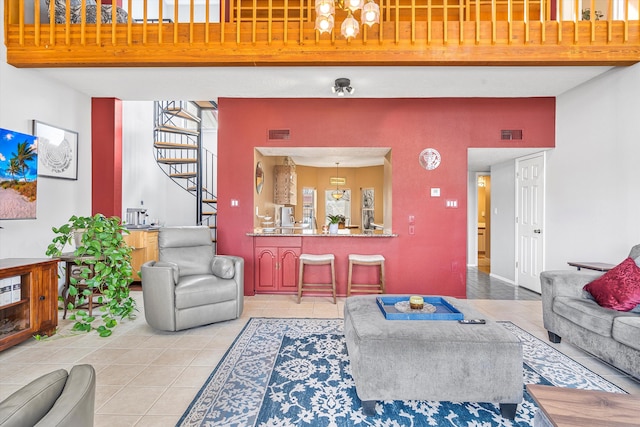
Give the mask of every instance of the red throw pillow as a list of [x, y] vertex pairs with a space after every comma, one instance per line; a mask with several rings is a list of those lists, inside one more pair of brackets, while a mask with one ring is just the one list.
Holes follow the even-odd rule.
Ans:
[[621, 263], [609, 271], [599, 278], [585, 285], [583, 289], [589, 292], [600, 306], [620, 311], [629, 311], [635, 308], [640, 302], [640, 269], [636, 264], [632, 258], [627, 258]]

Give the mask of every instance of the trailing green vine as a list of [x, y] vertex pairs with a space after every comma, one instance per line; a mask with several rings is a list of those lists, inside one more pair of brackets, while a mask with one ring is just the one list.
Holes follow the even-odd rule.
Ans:
[[[123, 226], [119, 217], [106, 217], [99, 213], [92, 217], [72, 216], [68, 222], [57, 228], [51, 228], [56, 235], [46, 251], [47, 256], [59, 257], [67, 245], [72, 243], [75, 233], [81, 233], [81, 240], [74, 251], [74, 255], [83, 259], [76, 259], [76, 264], [83, 266], [79, 279], [71, 277], [69, 291], [70, 301], [67, 308], [73, 311], [69, 318], [76, 321], [72, 329], [89, 332], [94, 329], [103, 337], [110, 336], [120, 320], [135, 317], [136, 301], [129, 295], [129, 286], [132, 282], [131, 249], [123, 240], [123, 233], [128, 234], [128, 230]], [[103, 305], [99, 307], [103, 324], [97, 327], [93, 325], [96, 317], [77, 307], [87, 303], [94, 290], [99, 294], [97, 302]]]

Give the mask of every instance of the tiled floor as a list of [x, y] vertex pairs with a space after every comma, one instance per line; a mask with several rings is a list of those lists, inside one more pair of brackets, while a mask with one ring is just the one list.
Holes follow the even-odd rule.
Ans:
[[[337, 305], [332, 304], [328, 297], [304, 297], [298, 306], [294, 295], [262, 295], [246, 298], [244, 312], [241, 319], [175, 333], [165, 333], [152, 330], [144, 321], [141, 292], [133, 292], [140, 305], [140, 312], [136, 320], [123, 322], [111, 338], [103, 339], [94, 335], [74, 335], [69, 331], [70, 321], [60, 321], [60, 333], [44, 341], [28, 341], [0, 353], [0, 400], [4, 398], [23, 385], [43, 374], [59, 368], [69, 369], [76, 363], [92, 363], [97, 371], [96, 406], [95, 426], [174, 426], [193, 398], [244, 325], [249, 317], [342, 317], [344, 299], [340, 298]], [[546, 340], [546, 332], [543, 328], [539, 295], [516, 289], [471, 269], [469, 273], [469, 293], [470, 303], [489, 318], [511, 321], [538, 337]], [[568, 344], [563, 343], [555, 347], [630, 392], [640, 395], [640, 384]], [[498, 295], [505, 299], [496, 299]]]

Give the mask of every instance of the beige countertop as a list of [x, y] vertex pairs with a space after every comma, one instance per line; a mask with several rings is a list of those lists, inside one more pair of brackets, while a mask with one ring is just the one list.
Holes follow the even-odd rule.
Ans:
[[338, 234], [331, 234], [319, 232], [317, 230], [299, 229], [277, 229], [274, 231], [264, 232], [261, 228], [257, 228], [252, 232], [247, 233], [247, 236], [258, 237], [281, 237], [285, 236], [316, 237], [345, 237], [368, 238], [379, 238], [398, 237], [398, 235], [393, 233], [387, 233], [381, 230], [376, 230], [364, 233], [359, 230], [349, 229], [341, 229]]

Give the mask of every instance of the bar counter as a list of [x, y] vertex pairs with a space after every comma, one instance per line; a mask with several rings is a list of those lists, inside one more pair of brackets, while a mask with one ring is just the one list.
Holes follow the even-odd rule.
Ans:
[[[270, 229], [266, 233], [260, 227], [247, 234], [253, 241], [254, 256], [253, 261], [253, 272], [247, 275], [255, 280], [250, 293], [297, 293], [299, 274], [299, 257], [303, 254], [331, 254], [335, 255], [336, 291], [339, 296], [345, 296], [347, 292], [348, 272], [348, 258], [350, 254], [381, 255], [385, 257], [385, 267], [388, 284], [391, 283], [396, 267], [395, 253], [397, 253], [398, 235], [378, 230], [365, 233], [354, 233], [357, 229], [351, 229], [351, 234], [347, 234], [348, 229], [341, 229], [339, 234], [324, 234], [313, 229], [296, 228]], [[305, 275], [311, 283], [330, 283], [330, 269], [323, 266], [313, 266], [305, 268]], [[375, 283], [378, 279], [376, 269], [359, 266], [354, 271], [354, 283]]]

